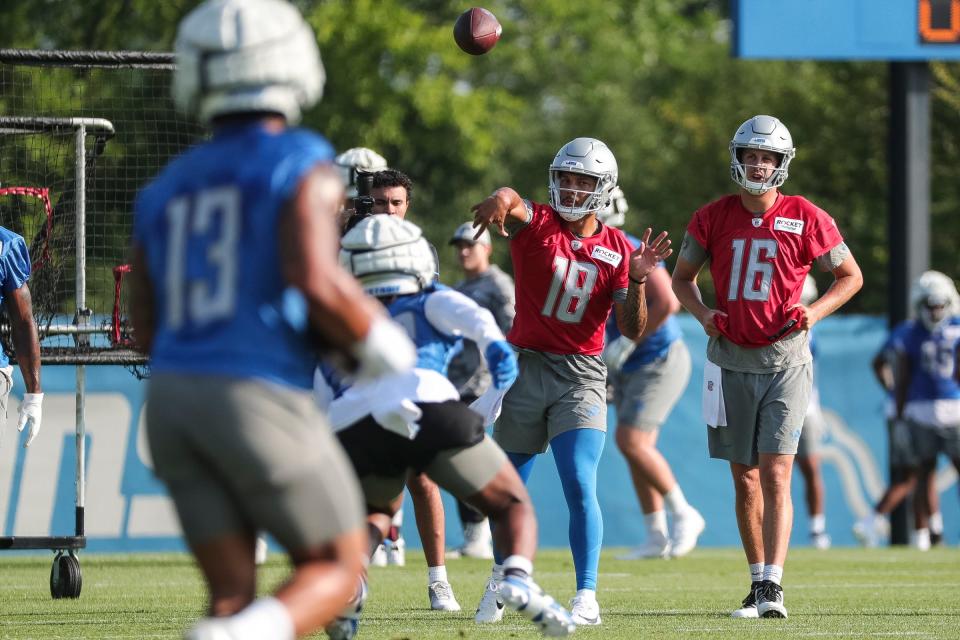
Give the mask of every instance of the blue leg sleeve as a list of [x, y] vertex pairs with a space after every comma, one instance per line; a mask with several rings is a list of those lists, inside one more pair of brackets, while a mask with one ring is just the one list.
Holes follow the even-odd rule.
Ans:
[[603, 530], [602, 517], [597, 496], [597, 471], [605, 439], [605, 432], [595, 429], [574, 429], [556, 436], [550, 443], [569, 512], [569, 538], [576, 575], [577, 589], [596, 589]]

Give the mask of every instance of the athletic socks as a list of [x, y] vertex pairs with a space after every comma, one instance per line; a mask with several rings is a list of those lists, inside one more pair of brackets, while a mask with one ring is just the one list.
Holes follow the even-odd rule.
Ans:
[[825, 514], [817, 514], [810, 517], [810, 532], [814, 535], [818, 535], [825, 532]]
[[673, 488], [668, 491], [663, 497], [666, 508], [673, 513], [679, 513], [689, 508], [689, 505], [679, 484], [675, 484]]
[[280, 601], [273, 597], [263, 597], [256, 600], [246, 608], [229, 618], [230, 630], [236, 640], [261, 640], [265, 638], [274, 638], [278, 640], [294, 640], [295, 636], [293, 620], [286, 608]]
[[768, 564], [764, 566], [762, 578], [765, 581], [770, 581], [780, 586], [782, 580], [783, 570], [783, 566], [771, 565]]
[[[505, 559], [502, 565], [503, 576], [517, 576], [515, 577], [526, 579], [532, 576], [533, 570], [532, 560], [519, 555], [511, 555]], [[496, 575], [498, 566], [494, 564], [493, 574]]]
[[765, 565], [761, 562], [762, 563], [757, 563], [749, 564], [749, 568], [751, 576], [751, 582], [761, 582], [764, 578], [764, 569]]
[[441, 564], [441, 566], [428, 567], [428, 586], [435, 582], [448, 582], [447, 572], [445, 566]]
[[643, 518], [648, 534], [658, 534], [666, 538], [668, 534], [667, 517], [664, 509], [647, 514], [643, 514]]

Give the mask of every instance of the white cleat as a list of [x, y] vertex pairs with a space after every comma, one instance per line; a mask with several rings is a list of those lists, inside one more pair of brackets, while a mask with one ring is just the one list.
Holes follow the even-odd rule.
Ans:
[[325, 631], [331, 640], [351, 640], [358, 634], [363, 607], [368, 597], [368, 591], [366, 577], [361, 577], [357, 593], [340, 615], [326, 627]]
[[649, 533], [647, 540], [641, 545], [623, 554], [617, 556], [617, 559], [622, 560], [653, 559], [664, 559], [669, 558], [672, 548], [672, 544], [669, 538], [665, 534], [657, 532]]
[[749, 593], [742, 602], [741, 607], [735, 610], [731, 614], [731, 618], [748, 619], [756, 619], [760, 617], [757, 608], [757, 591], [761, 584], [759, 581], [752, 583]]
[[387, 566], [388, 562], [387, 552], [384, 545], [390, 543], [386, 540], [385, 543], [381, 543], [377, 548], [373, 554], [370, 561], [371, 566], [383, 567]]
[[266, 562], [268, 554], [268, 544], [266, 538], [259, 534], [256, 539], [254, 556], [255, 564], [258, 565], [262, 565]]
[[395, 540], [389, 542], [389, 547], [387, 550], [387, 563], [391, 566], [405, 566], [405, 543], [404, 538], [400, 537]]
[[818, 550], [826, 550], [830, 548], [832, 543], [831, 538], [828, 534], [824, 532], [818, 533], [811, 533], [811, 545]]
[[482, 597], [475, 614], [475, 622], [479, 624], [483, 624], [499, 622], [503, 617], [505, 605], [503, 600], [500, 595], [500, 584], [492, 576], [487, 583]]
[[780, 585], [768, 580], [764, 580], [760, 585], [756, 592], [758, 616], [762, 618], [788, 618], [787, 611], [783, 603], [783, 591]]
[[600, 608], [596, 598], [588, 598], [581, 596], [575, 596], [570, 603], [570, 613], [574, 623], [578, 626], [596, 626], [601, 624]]
[[195, 623], [184, 635], [184, 640], [235, 640], [235, 636], [231, 633], [229, 622], [223, 618], [203, 618]]
[[931, 547], [931, 538], [929, 529], [923, 528], [925, 529], [917, 529], [912, 532], [910, 536], [910, 543], [912, 547], [921, 551], [929, 551]]
[[671, 557], [682, 557], [691, 552], [696, 546], [699, 537], [705, 529], [705, 521], [699, 512], [690, 506], [687, 510], [675, 516], [673, 524], [673, 533], [671, 539]]
[[464, 545], [458, 550], [457, 557], [468, 557], [482, 559], [493, 559], [494, 555], [493, 550], [492, 534], [490, 529], [488, 520], [486, 519], [479, 523], [466, 523], [464, 526]]
[[568, 611], [561, 606], [550, 596], [543, 592], [541, 588], [529, 578], [520, 578], [516, 576], [506, 576], [500, 584], [500, 592], [505, 604], [516, 610], [529, 619], [539, 628], [544, 635], [551, 637], [563, 637], [571, 634], [576, 630], [576, 624]]
[[432, 610], [455, 612], [461, 611], [461, 607], [455, 597], [452, 587], [449, 582], [443, 581], [436, 581], [428, 584], [428, 593]]
[[877, 514], [869, 514], [855, 523], [853, 527], [853, 532], [858, 541], [864, 546], [869, 548], [876, 547], [883, 543], [889, 535], [889, 524], [884, 516]]

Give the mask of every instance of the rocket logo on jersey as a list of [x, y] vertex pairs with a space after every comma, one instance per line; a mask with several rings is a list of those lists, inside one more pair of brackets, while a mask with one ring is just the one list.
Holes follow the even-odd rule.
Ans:
[[597, 245], [594, 248], [590, 256], [595, 259], [609, 264], [615, 267], [618, 267], [622, 260], [623, 255], [607, 248]]
[[790, 218], [776, 217], [773, 226], [773, 230], [778, 231], [783, 231], [797, 235], [801, 235], [805, 224], [804, 220]]

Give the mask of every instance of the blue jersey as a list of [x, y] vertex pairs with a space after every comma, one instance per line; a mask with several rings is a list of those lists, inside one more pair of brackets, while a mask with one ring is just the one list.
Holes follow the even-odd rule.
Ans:
[[451, 335], [440, 332], [428, 321], [424, 308], [427, 299], [432, 292], [448, 288], [441, 285], [433, 285], [418, 294], [399, 297], [388, 306], [389, 314], [405, 329], [416, 346], [417, 354], [416, 367], [436, 371], [446, 376], [450, 361], [462, 348], [462, 339], [458, 336]]
[[333, 148], [323, 137], [299, 128], [273, 133], [256, 123], [220, 129], [212, 139], [175, 159], [137, 198], [134, 228], [135, 242], [144, 250], [150, 278], [154, 288], [155, 334], [150, 363], [155, 371], [174, 371], [258, 378], [302, 388], [310, 388], [316, 361], [303, 329], [284, 321], [281, 298], [287, 285], [281, 273], [278, 232], [280, 214], [307, 173], [319, 163], [333, 161]]
[[[24, 240], [21, 236], [3, 227], [0, 227], [0, 305], [4, 302], [8, 295], [21, 287], [29, 278], [31, 271], [31, 265], [28, 249]], [[10, 364], [7, 355], [0, 348], [0, 367], [6, 367]]]
[[[641, 341], [625, 361], [621, 369], [622, 373], [630, 373], [637, 370], [641, 367], [665, 356], [674, 342], [682, 337], [680, 326], [674, 314], [670, 314], [661, 326], [654, 332]], [[606, 339], [607, 343], [621, 336], [615, 320], [615, 313], [608, 318]], [[628, 240], [635, 249], [639, 246], [640, 240], [634, 236], [627, 234]], [[665, 263], [661, 262], [657, 267], [665, 267]]]
[[910, 365], [910, 382], [907, 392], [907, 402], [948, 399], [955, 400], [960, 398], [960, 387], [954, 377], [958, 344], [960, 344], [960, 316], [954, 316], [947, 319], [931, 332], [921, 322], [914, 320], [908, 321], [906, 328], [897, 335], [894, 347], [908, 358]]

